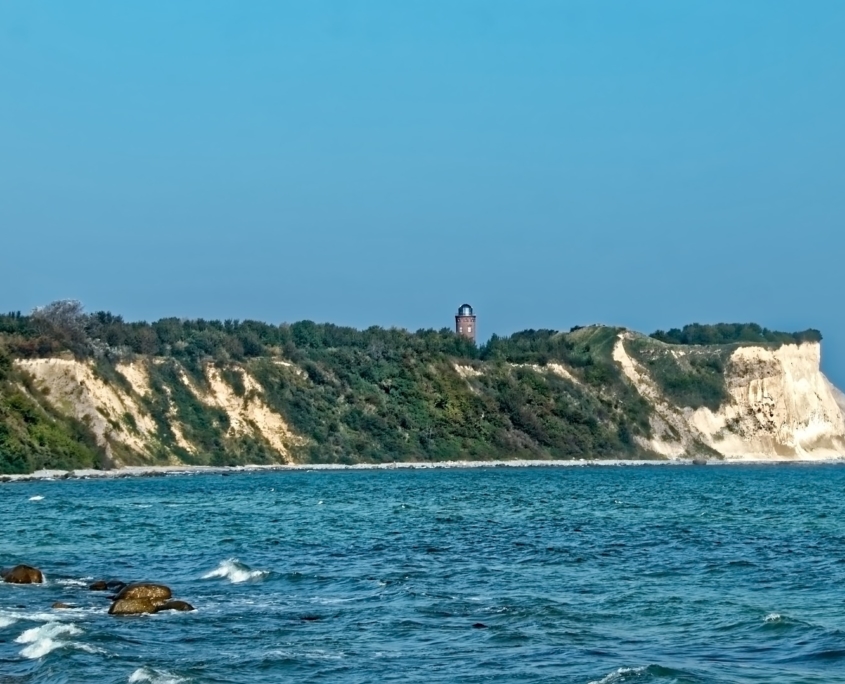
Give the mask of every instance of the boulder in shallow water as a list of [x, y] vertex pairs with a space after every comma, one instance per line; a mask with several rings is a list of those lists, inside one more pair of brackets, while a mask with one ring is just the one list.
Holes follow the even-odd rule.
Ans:
[[188, 612], [186, 611], [194, 611], [195, 609], [192, 605], [184, 601], [178, 600], [170, 600], [156, 607], [155, 613], [169, 610]]
[[25, 565], [19, 565], [8, 570], [4, 570], [2, 576], [4, 582], [18, 584], [39, 584], [43, 583], [43, 575], [41, 571], [33, 567]]
[[162, 584], [148, 583], [133, 583], [127, 585], [121, 589], [114, 599], [117, 601], [128, 599], [148, 599], [159, 604], [163, 603], [172, 597], [172, 592], [170, 588]]
[[128, 598], [116, 600], [109, 608], [108, 614], [113, 615], [133, 615], [150, 613], [154, 613], [159, 605], [161, 605], [161, 601], [157, 601], [147, 598]]
[[89, 585], [89, 589], [92, 591], [107, 591], [107, 590], [119, 592], [128, 585], [126, 583], [118, 580], [98, 580]]
[[62, 602], [56, 602], [52, 604], [51, 608], [55, 610], [62, 610], [71, 609], [75, 606]]

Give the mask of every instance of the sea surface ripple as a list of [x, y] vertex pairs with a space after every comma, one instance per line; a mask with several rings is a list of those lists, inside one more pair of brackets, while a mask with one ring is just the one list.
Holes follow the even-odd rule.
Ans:
[[[845, 467], [834, 465], [717, 467], [625, 467], [244, 473], [100, 480], [22, 482], [0, 485], [0, 565], [33, 564], [46, 573], [44, 586], [0, 585], [0, 682], [90, 682], [560, 682], [586, 683], [845, 682]], [[161, 581], [198, 611], [125, 618], [108, 617], [105, 595], [87, 590], [88, 582], [102, 578]], [[50, 610], [56, 600], [74, 605], [72, 610]]]

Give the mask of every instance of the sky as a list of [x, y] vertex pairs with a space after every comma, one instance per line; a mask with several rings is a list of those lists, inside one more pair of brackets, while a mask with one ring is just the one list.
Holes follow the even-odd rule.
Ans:
[[845, 2], [834, 1], [513, 0], [241, 2], [146, 0], [142, 3], [5, 0], [0, 6], [0, 310], [28, 310], [56, 299], [79, 298], [89, 311], [110, 310], [132, 320], [166, 317], [325, 321], [354, 326], [445, 327], [464, 301], [475, 306], [481, 338], [520, 330], [606, 323], [649, 332], [694, 322], [751, 321], [781, 331], [816, 327], [824, 333], [823, 364], [836, 383], [845, 386], [845, 318], [842, 314], [842, 261], [845, 245]]

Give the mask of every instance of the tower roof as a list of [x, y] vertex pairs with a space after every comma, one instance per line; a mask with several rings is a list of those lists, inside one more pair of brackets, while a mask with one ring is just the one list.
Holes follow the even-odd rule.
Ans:
[[470, 305], [465, 303], [460, 306], [458, 310], [458, 315], [465, 316], [469, 316], [473, 315], [473, 310]]

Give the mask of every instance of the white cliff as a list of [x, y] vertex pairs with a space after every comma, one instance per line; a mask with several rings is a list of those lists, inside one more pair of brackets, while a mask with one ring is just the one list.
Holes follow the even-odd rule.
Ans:
[[[820, 343], [787, 344], [779, 347], [741, 346], [731, 354], [725, 368], [725, 381], [729, 397], [716, 411], [703, 407], [695, 409], [672, 405], [661, 392], [645, 367], [630, 356], [625, 349], [623, 333], [614, 349], [614, 358], [640, 393], [655, 406], [655, 415], [652, 421], [653, 440], [643, 441], [643, 446], [669, 457], [686, 455], [697, 440], [731, 460], [815, 460], [845, 457], [845, 397], [822, 373], [820, 367]], [[677, 355], [685, 353], [683, 348], [667, 352]]]

